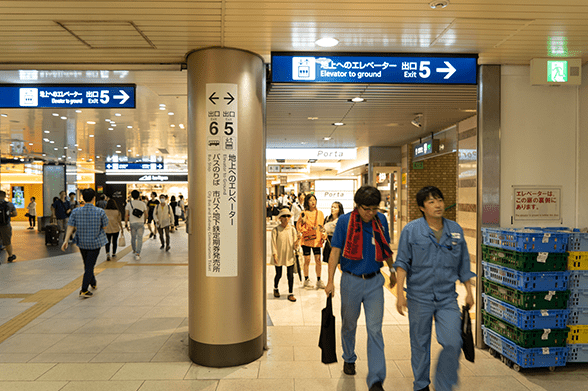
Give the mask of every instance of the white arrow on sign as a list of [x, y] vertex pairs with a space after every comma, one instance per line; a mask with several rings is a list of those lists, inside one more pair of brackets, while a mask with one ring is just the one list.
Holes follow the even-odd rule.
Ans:
[[444, 77], [444, 79], [448, 79], [454, 74], [456, 70], [448, 61], [444, 61], [444, 62], [447, 67], [448, 68], [436, 68], [436, 72], [443, 73], [447, 72], [446, 73], [448, 74]]
[[124, 104], [129, 98], [129, 95], [124, 92], [126, 91], [120, 90], [119, 90], [122, 95], [114, 95], [113, 98], [116, 99], [122, 99], [120, 103], [120, 104]]

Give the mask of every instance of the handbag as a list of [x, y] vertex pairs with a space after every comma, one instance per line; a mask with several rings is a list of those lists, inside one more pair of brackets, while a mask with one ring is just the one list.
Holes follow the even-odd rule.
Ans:
[[28, 211], [26, 214], [25, 212], [25, 217], [29, 218], [30, 217], [31, 217], [30, 213]]
[[138, 218], [142, 217], [144, 211], [137, 209], [132, 206], [132, 201], [129, 201], [131, 205], [131, 208], [133, 208], [132, 213], [132, 215]]
[[178, 204], [175, 208], [175, 215], [177, 216], [181, 216], [182, 212], [182, 210], [180, 206]]
[[126, 241], [124, 233], [124, 231], [121, 231], [121, 236], [119, 237], [118, 246], [121, 247], [125, 247], [126, 245]]
[[470, 314], [469, 313], [470, 305], [466, 305], [462, 307], [461, 325], [462, 349], [464, 353], [464, 357], [469, 361], [473, 363], [475, 358], [475, 350], [472, 331]]
[[332, 303], [332, 297], [330, 294], [327, 298], [326, 307], [321, 312], [321, 327], [319, 341], [319, 346], [321, 350], [321, 363], [328, 364], [337, 362], [336, 345], [335, 322], [335, 318], [333, 314]]

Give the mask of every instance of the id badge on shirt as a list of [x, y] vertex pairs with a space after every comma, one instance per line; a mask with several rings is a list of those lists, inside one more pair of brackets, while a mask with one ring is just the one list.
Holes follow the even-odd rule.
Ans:
[[375, 244], [375, 239], [372, 235], [372, 245], [374, 245], [375, 247], [376, 242]]

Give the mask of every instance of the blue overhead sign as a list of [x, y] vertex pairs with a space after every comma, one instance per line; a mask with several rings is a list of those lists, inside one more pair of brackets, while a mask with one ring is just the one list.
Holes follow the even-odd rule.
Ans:
[[164, 164], [160, 162], [156, 163], [148, 163], [150, 162], [144, 163], [113, 163], [107, 162], [105, 165], [106, 170], [113, 170], [117, 171], [124, 170], [164, 170]]
[[135, 85], [40, 85], [0, 85], [0, 108], [135, 108]]
[[419, 56], [359, 54], [353, 55], [315, 55], [311, 53], [273, 53], [271, 66], [272, 72], [272, 83], [376, 83], [399, 84], [477, 84], [477, 56]]

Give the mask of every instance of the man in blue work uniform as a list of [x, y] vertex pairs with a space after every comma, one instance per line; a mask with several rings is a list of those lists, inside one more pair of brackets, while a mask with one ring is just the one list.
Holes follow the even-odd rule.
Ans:
[[389, 246], [390, 239], [386, 217], [377, 211], [382, 197], [379, 190], [371, 186], [362, 186], [354, 196], [356, 207], [352, 212], [339, 217], [331, 244], [332, 249], [329, 260], [329, 277], [325, 291], [327, 295], [334, 294], [334, 275], [340, 260], [342, 273], [340, 285], [341, 289], [341, 311], [342, 323], [341, 334], [344, 364], [343, 370], [346, 375], [354, 375], [356, 357], [355, 350], [355, 336], [362, 303], [364, 308], [368, 338], [367, 347], [368, 373], [366, 381], [370, 391], [383, 391], [382, 385], [386, 376], [386, 370], [382, 329], [384, 306], [383, 287], [385, 280], [380, 271], [385, 261], [391, 271], [390, 288], [395, 285], [396, 279], [392, 263], [392, 252]]
[[[460, 311], [457, 303], [456, 280], [460, 280], [466, 287], [466, 304], [473, 306], [474, 300], [472, 295], [470, 279], [476, 276], [470, 270], [469, 255], [462, 228], [455, 222], [442, 217], [445, 209], [443, 195], [439, 189], [431, 185], [420, 190], [416, 196], [417, 203], [424, 217], [412, 221], [405, 226], [400, 237], [396, 260], [394, 264], [397, 274], [397, 311], [404, 316], [404, 309], [408, 307], [411, 349], [411, 362], [414, 378], [414, 390], [429, 390], [429, 383], [432, 318], [435, 318], [437, 339], [443, 348], [439, 356], [435, 379], [435, 391], [451, 391], [458, 381], [458, 371], [462, 342], [460, 330]], [[405, 279], [407, 284], [405, 297], [403, 288]]]

